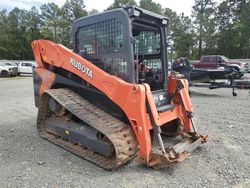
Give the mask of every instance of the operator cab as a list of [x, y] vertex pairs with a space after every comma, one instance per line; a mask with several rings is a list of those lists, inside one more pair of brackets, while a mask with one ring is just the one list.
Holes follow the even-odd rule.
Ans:
[[164, 111], [169, 109], [168, 104], [170, 104], [170, 99], [168, 95], [167, 88], [168, 67], [167, 58], [166, 29], [168, 22], [168, 18], [151, 12], [135, 6], [130, 6], [124, 8], [116, 9], [98, 14], [92, 15], [78, 19], [74, 24], [73, 33], [73, 45], [74, 51], [100, 68], [110, 74], [119, 77], [125, 81], [131, 83], [138, 83], [136, 84], [146, 83], [150, 86], [156, 106], [164, 109], [158, 111]]
[[167, 87], [167, 63], [166, 40], [166, 27], [168, 23], [168, 18], [153, 13], [135, 6], [131, 6], [123, 8], [117, 9], [99, 14], [93, 15], [78, 19], [74, 24], [73, 37], [73, 45], [74, 51], [93, 63], [110, 74], [115, 75], [130, 83], [148, 83], [150, 86], [152, 91], [159, 90], [165, 90]]

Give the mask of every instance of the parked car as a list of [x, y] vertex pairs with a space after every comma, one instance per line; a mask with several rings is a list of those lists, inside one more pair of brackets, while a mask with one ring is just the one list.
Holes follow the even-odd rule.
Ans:
[[199, 62], [197, 63], [193, 63], [193, 65], [195, 68], [204, 69], [223, 69], [221, 68], [228, 69], [233, 69], [238, 72], [238, 76], [241, 77], [247, 72], [247, 63], [242, 62], [238, 61], [233, 61], [222, 55], [205, 55], [201, 57]]
[[2, 77], [17, 76], [18, 74], [18, 67], [14, 65], [10, 64], [12, 63], [4, 62], [0, 62], [0, 76]]
[[250, 73], [250, 62], [248, 62], [247, 65], [247, 72]]
[[33, 68], [37, 66], [32, 62], [20, 62], [18, 68], [18, 73], [21, 74], [33, 74]]

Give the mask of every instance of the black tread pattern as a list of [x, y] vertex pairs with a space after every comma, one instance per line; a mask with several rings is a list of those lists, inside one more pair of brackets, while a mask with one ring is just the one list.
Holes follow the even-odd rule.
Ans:
[[[98, 165], [105, 169], [112, 170], [117, 168], [130, 160], [136, 156], [138, 152], [138, 143], [131, 126], [119, 120], [107, 113], [103, 111], [83, 98], [73, 91], [65, 88], [59, 89], [51, 89], [47, 91], [42, 95], [39, 108], [37, 122], [37, 126], [40, 136], [65, 149]], [[49, 117], [48, 108], [48, 98], [52, 98], [65, 108], [71, 113], [87, 124], [91, 126], [100, 132], [104, 135], [111, 141], [113, 145], [115, 150], [115, 154], [110, 157], [106, 157], [101, 155], [86, 148], [78, 144], [70, 142], [46, 131], [45, 126], [45, 120]]]

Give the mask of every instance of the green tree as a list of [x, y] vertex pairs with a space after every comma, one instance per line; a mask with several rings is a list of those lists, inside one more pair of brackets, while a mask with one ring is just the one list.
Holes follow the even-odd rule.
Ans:
[[153, 12], [158, 14], [162, 14], [163, 10], [161, 4], [153, 2], [152, 0], [140, 0], [139, 5], [140, 7]]
[[59, 6], [54, 3], [46, 3], [48, 4], [44, 4], [40, 7], [41, 11], [41, 17], [43, 22], [42, 35], [46, 38], [50, 38], [57, 42], [58, 36], [59, 24], [61, 16], [61, 10]]
[[194, 32], [192, 28], [192, 24], [191, 19], [183, 14], [179, 15], [178, 17], [177, 13], [168, 8], [164, 8], [164, 15], [168, 17], [170, 21], [170, 23], [168, 27], [169, 43], [172, 43], [171, 49], [173, 53], [174, 57], [172, 58], [177, 58], [183, 56], [190, 58], [192, 58], [193, 54], [193, 44]]
[[217, 18], [216, 16], [218, 30], [217, 34], [217, 47], [218, 45], [217, 53], [225, 55], [231, 58], [244, 58], [249, 57], [249, 47], [250, 43], [249, 38], [250, 38], [249, 29], [250, 29], [249, 22], [249, 9], [250, 11], [249, 1], [245, 1], [225, 0], [218, 5], [217, 10]]
[[234, 21], [234, 15], [232, 9], [233, 8], [231, 3], [227, 0], [220, 3], [217, 8], [216, 20], [216, 24], [218, 29], [218, 31], [216, 35], [217, 43], [217, 53], [220, 54], [224, 55], [228, 57], [231, 57], [235, 56], [234, 43], [233, 43], [235, 35], [235, 31], [234, 24], [233, 19]]
[[114, 3], [110, 5], [107, 9], [108, 10], [115, 9], [116, 8], [120, 8], [124, 6], [133, 5], [137, 5], [136, 1], [134, 0], [114, 0]]
[[72, 22], [81, 17], [87, 16], [88, 14], [88, 13], [85, 9], [84, 1], [82, 0], [66, 0], [66, 1], [63, 7], [66, 12], [67, 10], [68, 17], [69, 15], [69, 20], [73, 21]]
[[96, 14], [100, 12], [99, 11], [95, 9], [92, 9], [92, 10], [88, 12], [88, 15]]
[[6, 28], [8, 33], [7, 35], [9, 39], [7, 43], [6, 42], [6, 47], [8, 47], [8, 54], [9, 58], [7, 59], [24, 59], [28, 58], [29, 54], [28, 49], [29, 48], [27, 43], [26, 26], [24, 21], [27, 13], [27, 11], [22, 9], [16, 8], [15, 8], [9, 12], [7, 21], [5, 25]]
[[40, 31], [41, 27], [41, 20], [40, 16], [39, 11], [36, 7], [32, 7], [29, 11], [28, 10], [25, 16], [22, 20], [24, 22], [26, 30], [26, 38], [27, 52], [30, 59], [33, 58], [32, 52], [31, 45], [30, 45], [33, 40], [40, 39], [42, 36]]
[[25, 18], [24, 18], [26, 29], [26, 31], [30, 34], [30, 38], [31, 40], [38, 39], [41, 37], [40, 28], [41, 30], [41, 22], [42, 24], [40, 16], [39, 11], [36, 7], [32, 7], [26, 14]]
[[71, 35], [72, 25], [74, 21], [73, 14], [71, 14], [68, 8], [67, 0], [64, 5], [63, 4], [60, 14], [61, 12], [61, 17], [60, 17], [58, 22], [60, 29], [59, 42], [68, 47], [71, 47]]
[[239, 35], [240, 39], [241, 53], [241, 57], [244, 58], [249, 58], [250, 56], [250, 15], [249, 17], [250, 9], [250, 1], [249, 1], [245, 3], [243, 8], [242, 9], [240, 13], [239, 20]]
[[60, 31], [58, 35], [58, 41], [68, 47], [72, 47], [71, 35], [72, 27], [73, 24], [76, 19], [77, 21], [77, 19], [85, 16], [88, 15], [87, 11], [85, 10], [85, 6], [83, 0], [66, 0], [65, 4], [62, 7], [60, 13], [60, 17], [58, 20], [58, 25], [60, 29]]
[[193, 35], [192, 24], [191, 19], [183, 14], [179, 17], [180, 21], [178, 27], [176, 31], [174, 45], [174, 49], [176, 49], [176, 53], [177, 57], [183, 56], [185, 57], [192, 58], [193, 52]]
[[9, 50], [8, 45], [10, 43], [8, 32], [8, 27], [7, 29], [6, 25], [8, 18], [7, 10], [5, 9], [0, 11], [0, 58], [5, 59], [9, 58], [8, 57]]
[[[213, 40], [210, 40], [213, 38], [215, 30], [215, 27], [213, 23], [215, 22], [214, 17], [214, 12], [215, 4], [213, 0], [195, 0], [195, 5], [193, 6], [193, 10], [192, 15], [194, 18], [194, 24], [196, 27], [197, 36], [198, 40], [198, 57], [199, 59], [203, 52], [203, 47], [205, 46], [206, 49], [213, 47], [215, 47], [213, 43]], [[204, 42], [204, 46], [203, 44]]]

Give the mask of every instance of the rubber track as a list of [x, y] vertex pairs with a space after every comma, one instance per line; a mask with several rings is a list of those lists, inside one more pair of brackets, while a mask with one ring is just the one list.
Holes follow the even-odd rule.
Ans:
[[[127, 124], [115, 118], [84, 99], [72, 90], [63, 88], [64, 89], [51, 89], [44, 93], [41, 98], [37, 121], [37, 126], [40, 136], [65, 149], [98, 165], [105, 169], [112, 170], [117, 168], [130, 160], [135, 157], [138, 152], [138, 143], [131, 127]], [[49, 117], [48, 104], [48, 99], [51, 97], [73, 114], [81, 120], [87, 124], [91, 126], [109, 138], [113, 145], [115, 150], [115, 155], [112, 155], [112, 157], [106, 157], [87, 149], [83, 146], [68, 141], [45, 131], [45, 119]]]

